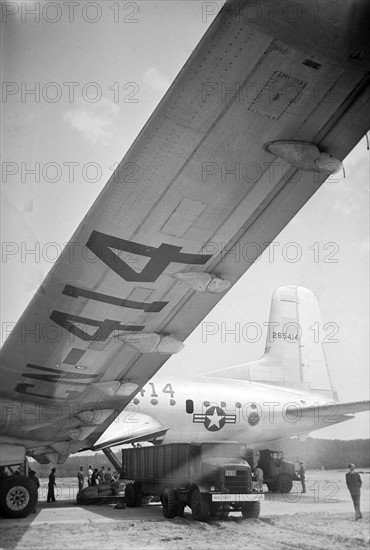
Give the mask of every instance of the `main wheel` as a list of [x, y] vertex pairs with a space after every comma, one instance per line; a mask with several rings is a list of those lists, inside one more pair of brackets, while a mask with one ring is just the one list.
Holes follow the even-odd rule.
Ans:
[[35, 483], [31, 480], [24, 476], [19, 475], [15, 475], [4, 479], [1, 484], [0, 489], [0, 507], [2, 512], [5, 517], [14, 518], [19, 518], [26, 517], [35, 509], [38, 499], [38, 492]]
[[276, 491], [282, 493], [289, 493], [291, 490], [293, 486], [293, 482], [291, 477], [287, 474], [282, 474], [278, 479], [276, 483]]
[[164, 491], [162, 500], [163, 502], [163, 511], [164, 517], [168, 518], [172, 518], [176, 516], [178, 507], [176, 492], [173, 488], [166, 488]]
[[136, 493], [135, 488], [133, 483], [130, 483], [126, 485], [125, 490], [125, 497], [126, 505], [129, 507], [135, 507], [136, 505]]
[[194, 489], [191, 496], [191, 506], [193, 519], [199, 521], [206, 521], [209, 519], [210, 511], [210, 506], [208, 498], [200, 493], [199, 489]]
[[244, 519], [253, 518], [258, 518], [260, 514], [260, 509], [261, 505], [259, 500], [254, 502], [246, 502], [241, 505], [241, 507], [242, 515]]

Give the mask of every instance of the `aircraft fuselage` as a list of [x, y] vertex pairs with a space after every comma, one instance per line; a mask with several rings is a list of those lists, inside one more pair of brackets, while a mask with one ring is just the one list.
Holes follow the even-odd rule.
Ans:
[[[163, 438], [163, 443], [185, 442], [234, 441], [250, 445], [307, 433], [313, 430], [335, 423], [336, 406], [333, 402], [318, 395], [300, 390], [281, 388], [270, 385], [238, 380], [218, 379], [211, 377], [199, 376], [195, 378], [170, 380], [156, 377], [145, 386], [132, 401], [125, 411], [121, 413], [99, 441], [108, 440], [127, 432], [138, 433], [147, 426], [150, 431], [150, 419], [153, 419], [153, 431], [160, 426], [168, 430]], [[302, 409], [312, 408], [312, 415], [302, 415]], [[318, 407], [327, 404], [327, 412], [318, 411]]]

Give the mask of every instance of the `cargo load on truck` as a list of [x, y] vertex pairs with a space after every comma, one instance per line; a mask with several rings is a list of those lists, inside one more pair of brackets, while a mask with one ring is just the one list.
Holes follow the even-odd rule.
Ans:
[[77, 503], [82, 504], [101, 504], [105, 503], [114, 504], [120, 504], [120, 507], [125, 507], [125, 488], [123, 483], [120, 480], [109, 483], [105, 483], [86, 487], [77, 493]]
[[196, 444], [180, 443], [122, 450], [122, 478], [132, 481], [126, 485], [126, 505], [132, 507], [141, 505], [143, 496], [151, 495], [160, 499], [162, 503], [164, 516], [170, 518], [183, 515], [186, 506], [190, 507], [194, 519], [204, 521], [211, 517], [226, 517], [230, 511], [241, 511], [244, 518], [260, 516], [260, 503], [264, 498], [262, 492], [257, 490], [256, 485], [252, 480], [251, 469], [247, 461], [241, 458], [242, 450], [239, 444], [216, 443]]

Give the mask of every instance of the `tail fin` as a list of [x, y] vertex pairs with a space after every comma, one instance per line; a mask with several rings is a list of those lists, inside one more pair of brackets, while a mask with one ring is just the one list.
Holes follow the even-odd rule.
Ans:
[[331, 398], [337, 399], [336, 392], [333, 388], [323, 347], [322, 337], [323, 329], [319, 306], [316, 298], [311, 290], [301, 287], [287, 286], [276, 289], [272, 298], [268, 331], [265, 353], [261, 359], [248, 364], [251, 381], [255, 381], [287, 387], [304, 389], [323, 394]]

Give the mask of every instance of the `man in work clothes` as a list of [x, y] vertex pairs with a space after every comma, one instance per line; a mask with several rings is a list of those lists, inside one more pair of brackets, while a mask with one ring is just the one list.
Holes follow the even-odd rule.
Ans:
[[[40, 483], [35, 471], [31, 469], [29, 469], [28, 477], [36, 486], [37, 490], [39, 489], [40, 485]], [[33, 511], [33, 513], [36, 513], [36, 504], [35, 507]]]
[[263, 486], [264, 478], [263, 471], [258, 465], [255, 469], [254, 474], [257, 489], [262, 492], [263, 490]]
[[300, 466], [299, 472], [302, 489], [302, 493], [306, 493], [305, 473], [305, 466], [304, 462], [301, 461], [299, 462]]
[[79, 470], [78, 475], [77, 474], [78, 480], [79, 492], [83, 489], [84, 485], [84, 479], [83, 466], [81, 466]]
[[88, 486], [91, 486], [91, 479], [93, 474], [93, 470], [91, 465], [89, 465], [88, 472]]
[[99, 485], [104, 483], [105, 481], [105, 475], [104, 466], [102, 466], [100, 470], [101, 471], [98, 471], [97, 477]]
[[111, 483], [112, 480], [112, 476], [111, 469], [112, 468], [108, 467], [108, 471], [105, 473], [104, 480], [105, 483]]
[[346, 473], [346, 482], [347, 486], [352, 498], [355, 510], [355, 517], [356, 521], [363, 518], [360, 509], [360, 503], [361, 489], [362, 481], [359, 473], [355, 472], [355, 465], [351, 462], [348, 467], [349, 467], [349, 472]]
[[56, 501], [54, 491], [54, 487], [56, 486], [55, 477], [55, 473], [56, 469], [54, 468], [53, 468], [49, 476], [48, 489], [47, 500], [48, 504], [50, 502], [54, 502]]
[[95, 467], [91, 478], [91, 486], [95, 486], [97, 485], [98, 475], [98, 469], [96, 468]]

